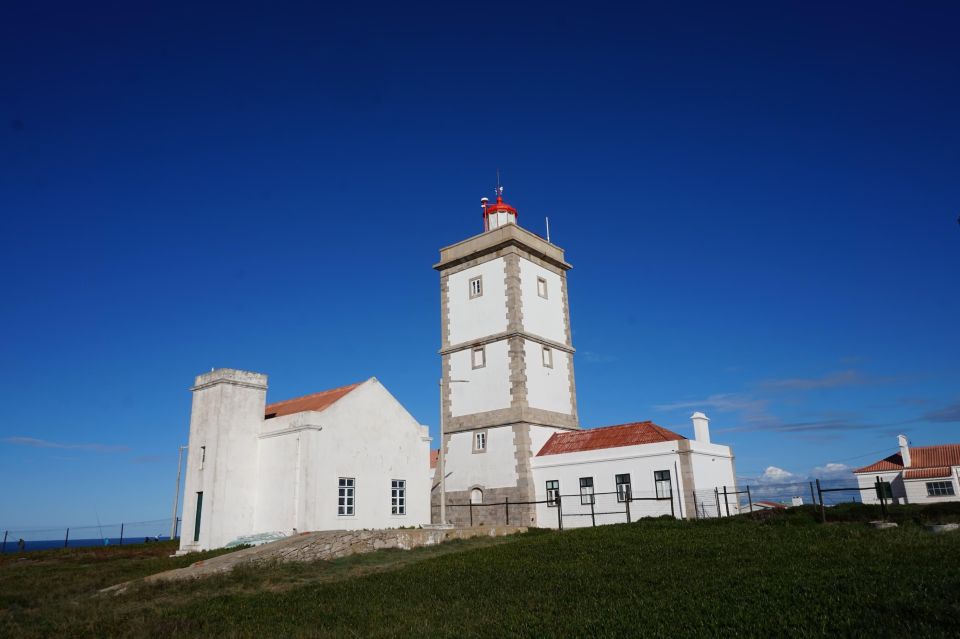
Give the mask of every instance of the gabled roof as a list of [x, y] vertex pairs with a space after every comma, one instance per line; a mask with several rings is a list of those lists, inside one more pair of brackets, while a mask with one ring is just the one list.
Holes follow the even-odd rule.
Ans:
[[898, 471], [903, 469], [902, 455], [898, 452], [886, 458], [869, 465], [853, 470], [854, 473], [878, 472], [883, 471]]
[[265, 419], [307, 411], [322, 411], [359, 386], [362, 382], [357, 383], [299, 397], [269, 404], [265, 408]]
[[[909, 469], [930, 469], [954, 466], [960, 466], [960, 444], [946, 444], [942, 445], [917, 447], [909, 447], [911, 462]], [[884, 459], [867, 466], [856, 469], [852, 472], [859, 473], [891, 471], [899, 471], [904, 469], [902, 455], [898, 452]]]
[[576, 431], [554, 433], [536, 455], [540, 456], [655, 443], [687, 439], [683, 436], [648, 421]]

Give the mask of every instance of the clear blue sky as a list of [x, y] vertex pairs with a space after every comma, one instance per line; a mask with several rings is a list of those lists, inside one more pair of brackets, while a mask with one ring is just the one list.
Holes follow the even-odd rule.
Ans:
[[960, 119], [960, 6], [956, 3], [651, 3], [641, 7], [548, 3], [538, 8], [507, 4], [324, 8], [280, 4], [177, 6], [166, 2], [108, 7], [94, 3], [8, 7], [0, 27], [0, 208], [3, 232], [0, 329], [0, 453], [0, 527], [163, 518], [171, 506], [178, 445], [187, 441], [192, 378], [212, 367], [236, 367], [270, 374], [269, 399], [278, 400], [377, 376], [420, 421], [436, 427], [439, 327], [437, 249], [481, 231], [478, 197], [491, 194], [497, 167], [523, 226], [541, 234], [549, 215], [553, 240], [567, 250], [580, 416], [585, 427], [648, 419], [690, 435], [688, 416], [696, 408], [711, 415], [714, 439], [734, 446], [740, 476], [758, 476], [771, 466], [804, 477], [828, 463], [864, 464], [892, 451], [901, 430], [917, 445], [960, 441]]

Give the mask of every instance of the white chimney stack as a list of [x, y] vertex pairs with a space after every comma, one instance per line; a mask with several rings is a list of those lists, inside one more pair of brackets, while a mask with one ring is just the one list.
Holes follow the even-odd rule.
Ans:
[[709, 420], [703, 412], [695, 412], [691, 417], [694, 428], [695, 440], [704, 443], [710, 443], [709, 424]]
[[911, 460], [907, 437], [901, 433], [898, 438], [899, 451], [901, 455], [904, 467], [906, 468], [911, 466]]

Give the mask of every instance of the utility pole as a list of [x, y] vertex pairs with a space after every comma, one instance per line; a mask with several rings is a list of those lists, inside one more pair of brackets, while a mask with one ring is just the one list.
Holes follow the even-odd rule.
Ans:
[[177, 525], [177, 513], [179, 505], [179, 492], [181, 480], [182, 459], [183, 451], [189, 447], [186, 445], [179, 446], [178, 469], [176, 483], [175, 498], [173, 508], [172, 521], [171, 525], [170, 540], [174, 539], [176, 535]]

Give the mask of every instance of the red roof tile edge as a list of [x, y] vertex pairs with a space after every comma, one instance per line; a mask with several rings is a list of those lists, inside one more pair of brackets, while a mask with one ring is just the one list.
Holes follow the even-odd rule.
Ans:
[[683, 440], [687, 438], [649, 421], [644, 421], [582, 430], [554, 433], [535, 456], [541, 456], [629, 446]]
[[[960, 444], [944, 444], [931, 446], [909, 447], [911, 462], [909, 469], [919, 469], [936, 468], [948, 466], [960, 466]], [[880, 472], [887, 471], [898, 471], [904, 469], [903, 461], [900, 453], [898, 452], [884, 459], [864, 467], [853, 470], [854, 473]]]
[[322, 411], [363, 383], [359, 382], [353, 384], [281, 401], [265, 405], [265, 418], [269, 419], [275, 417], [307, 411]]

